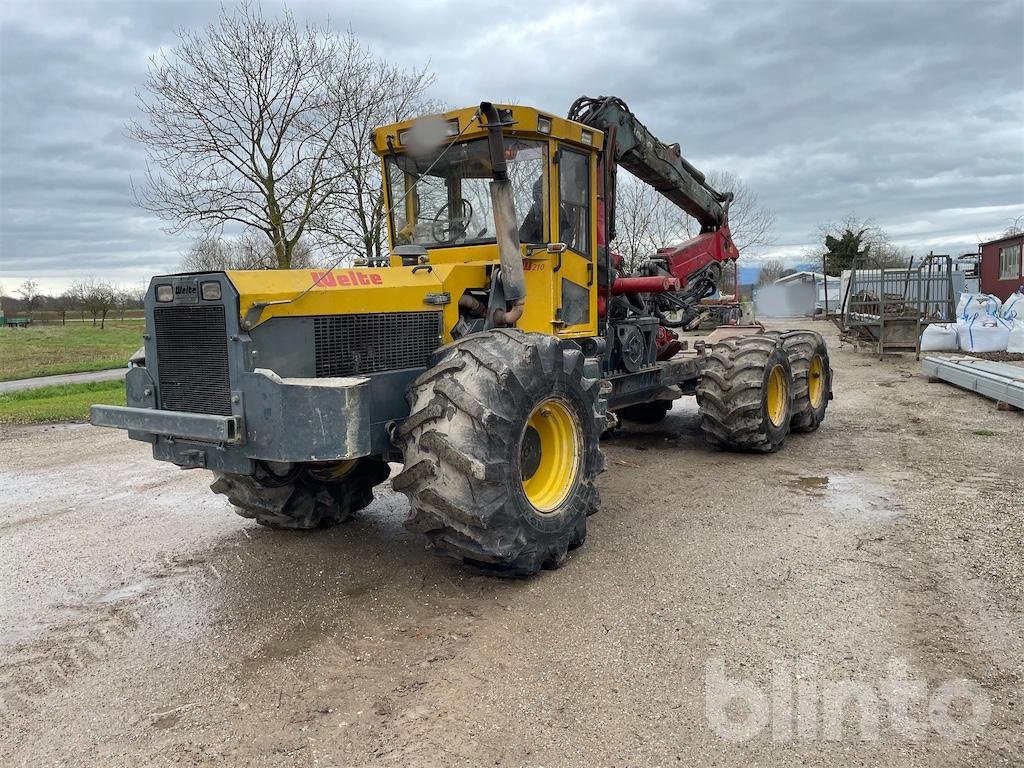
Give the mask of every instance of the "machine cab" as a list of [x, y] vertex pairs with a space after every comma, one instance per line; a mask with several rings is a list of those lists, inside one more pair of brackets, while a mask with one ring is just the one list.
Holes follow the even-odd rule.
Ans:
[[[597, 154], [602, 145], [603, 133], [529, 107], [504, 107], [500, 109], [505, 157], [530, 298], [519, 328], [564, 336], [593, 336], [596, 332]], [[409, 266], [418, 263], [498, 263], [496, 227], [490, 192], [493, 173], [486, 130], [476, 109], [470, 108], [377, 129], [374, 139], [376, 152], [383, 158], [384, 200], [393, 266]], [[564, 243], [564, 252], [548, 245]]]

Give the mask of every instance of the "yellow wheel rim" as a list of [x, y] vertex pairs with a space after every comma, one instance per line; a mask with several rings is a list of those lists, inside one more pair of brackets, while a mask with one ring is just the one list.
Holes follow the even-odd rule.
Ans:
[[823, 402], [825, 391], [824, 364], [822, 358], [816, 355], [812, 360], [809, 367], [808, 376], [808, 395], [811, 407], [816, 410]]
[[350, 474], [355, 467], [359, 460], [357, 459], [352, 459], [348, 460], [342, 460], [330, 468], [329, 475], [331, 480], [339, 480]]
[[777, 365], [769, 372], [767, 392], [767, 408], [769, 420], [776, 427], [783, 425], [788, 404], [788, 383], [785, 371], [781, 365]]
[[520, 443], [520, 463], [522, 483], [525, 494], [531, 505], [540, 513], [553, 513], [564, 503], [574, 488], [580, 473], [582, 436], [582, 431], [578, 418], [565, 401], [555, 398], [540, 403], [530, 415]]

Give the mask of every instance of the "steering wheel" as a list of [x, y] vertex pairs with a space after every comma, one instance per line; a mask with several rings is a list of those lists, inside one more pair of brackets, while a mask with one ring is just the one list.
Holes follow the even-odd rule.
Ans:
[[473, 213], [473, 208], [469, 201], [464, 198], [460, 198], [463, 216], [456, 218], [443, 218], [443, 214], [450, 209], [450, 202], [443, 205], [437, 212], [431, 225], [431, 235], [436, 242], [450, 242], [464, 236], [469, 228]]

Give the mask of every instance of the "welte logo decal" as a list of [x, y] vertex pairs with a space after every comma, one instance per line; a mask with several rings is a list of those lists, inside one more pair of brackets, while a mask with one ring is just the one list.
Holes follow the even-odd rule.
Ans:
[[346, 287], [383, 285], [383, 279], [380, 274], [363, 272], [358, 270], [342, 270], [329, 272], [315, 271], [310, 272], [315, 285], [326, 287]]

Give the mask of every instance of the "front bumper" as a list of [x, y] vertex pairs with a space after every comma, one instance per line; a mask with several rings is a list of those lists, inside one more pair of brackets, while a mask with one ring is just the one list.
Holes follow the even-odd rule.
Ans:
[[91, 424], [128, 430], [130, 438], [152, 443], [154, 457], [185, 467], [200, 467], [241, 474], [251, 474], [257, 460], [281, 462], [318, 462], [357, 458], [372, 454], [371, 391], [368, 378], [360, 377], [316, 378], [281, 378], [272, 371], [260, 368], [242, 375], [231, 395], [232, 415], [228, 416], [157, 409], [157, 386], [145, 367], [130, 368], [126, 377], [127, 407], [96, 405], [91, 408]]
[[184, 439], [225, 443], [238, 443], [241, 433], [239, 418], [132, 407], [93, 405], [91, 409], [90, 421], [92, 425], [124, 429], [147, 434], [173, 436]]

